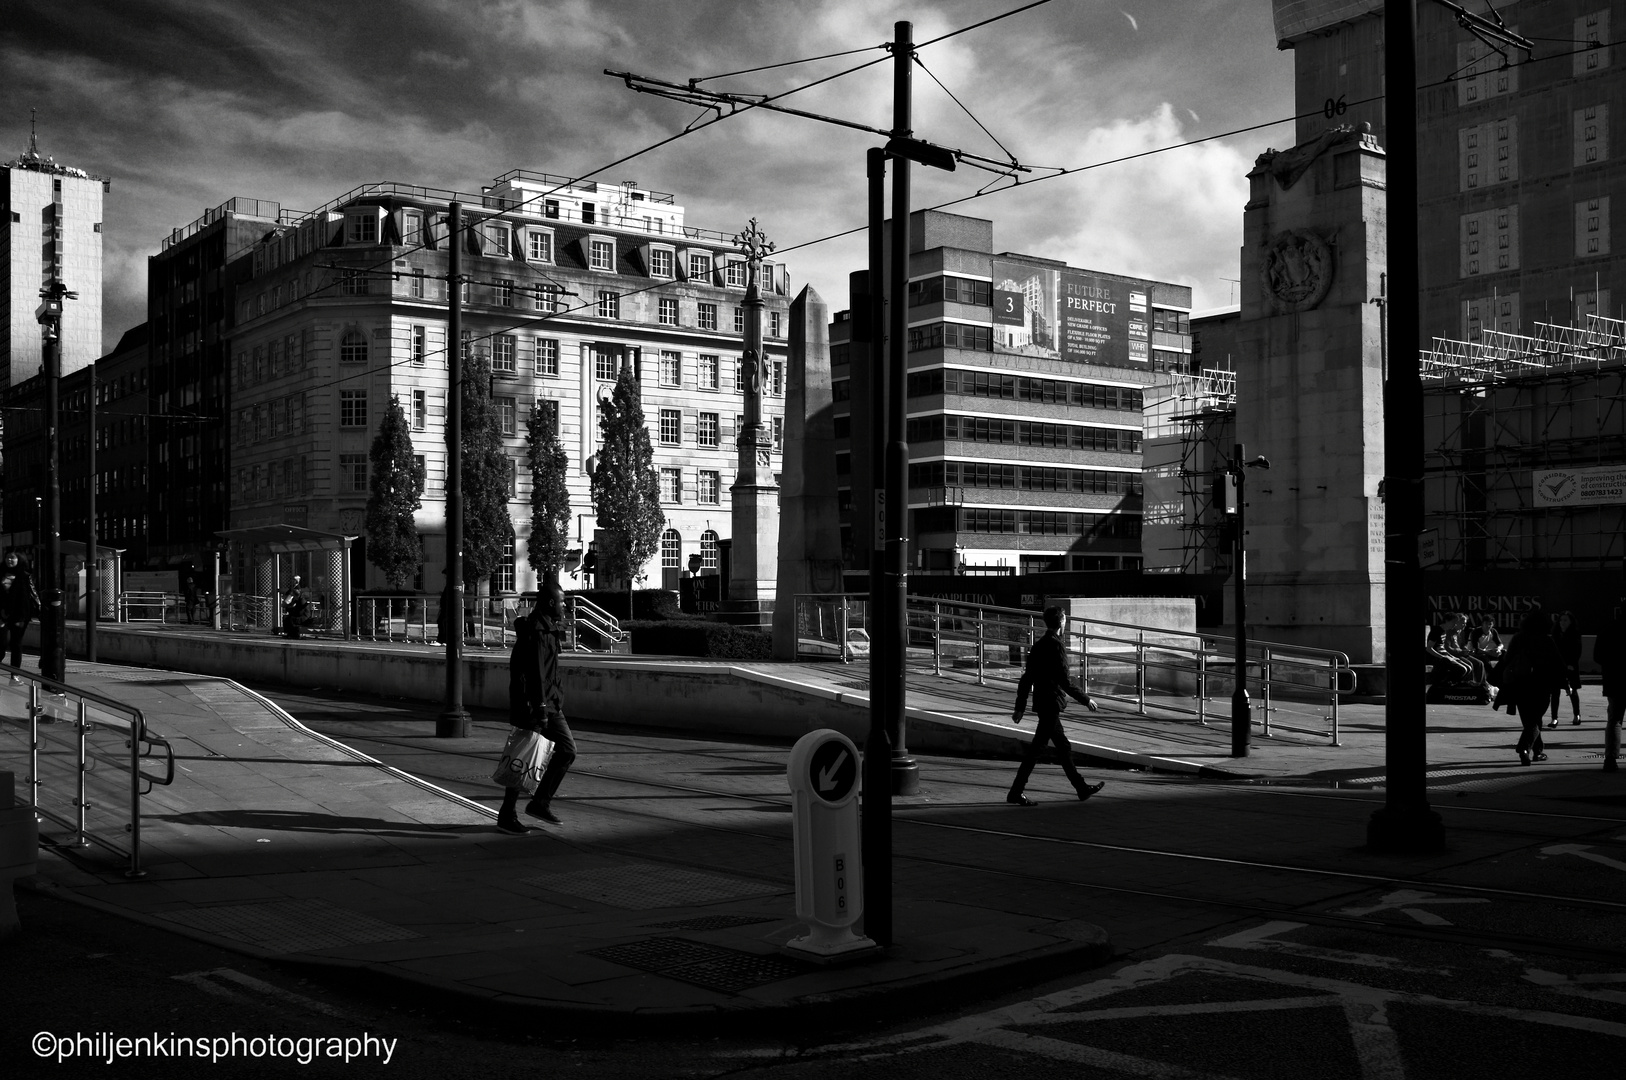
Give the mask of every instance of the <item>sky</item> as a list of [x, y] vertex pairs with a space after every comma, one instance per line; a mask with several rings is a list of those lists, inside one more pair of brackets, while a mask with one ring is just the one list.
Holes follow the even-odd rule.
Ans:
[[[620, 183], [673, 193], [691, 225], [734, 234], [753, 216], [781, 252], [796, 289], [810, 283], [834, 312], [848, 307], [847, 275], [866, 261], [865, 225], [865, 152], [879, 136], [799, 117], [752, 109], [643, 152], [712, 113], [630, 90], [605, 68], [736, 93], [777, 94], [879, 58], [882, 62], [784, 98], [783, 105], [885, 129], [892, 126], [892, 63], [879, 47], [907, 19], [919, 44], [1023, 6], [1028, 0], [800, 0], [796, 3], [702, 0], [9, 0], [0, 35], [0, 161], [27, 149], [30, 107], [38, 108], [39, 151], [114, 181], [104, 200], [104, 351], [145, 317], [146, 264], [164, 236], [235, 195], [274, 200], [293, 210], [311, 209], [365, 183], [391, 181], [472, 192], [513, 168]], [[918, 49], [912, 126], [918, 139], [1034, 167], [1020, 185], [947, 208], [994, 222], [994, 246], [1086, 268], [1191, 285], [1198, 311], [1234, 303], [1247, 172], [1261, 151], [1292, 144], [1291, 123], [1094, 169], [1095, 163], [1291, 117], [1292, 54], [1276, 50], [1269, 0], [1053, 0]], [[927, 207], [1010, 185], [1006, 178], [964, 166], [952, 173], [913, 168], [913, 207]], [[733, 75], [729, 74], [852, 50], [851, 55]]]

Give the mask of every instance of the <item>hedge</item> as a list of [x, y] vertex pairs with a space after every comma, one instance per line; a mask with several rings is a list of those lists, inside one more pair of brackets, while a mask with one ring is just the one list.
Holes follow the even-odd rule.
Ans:
[[630, 631], [632, 653], [687, 656], [727, 659], [768, 660], [772, 655], [772, 634], [753, 627], [742, 627], [700, 619], [630, 621], [621, 623], [623, 629]]

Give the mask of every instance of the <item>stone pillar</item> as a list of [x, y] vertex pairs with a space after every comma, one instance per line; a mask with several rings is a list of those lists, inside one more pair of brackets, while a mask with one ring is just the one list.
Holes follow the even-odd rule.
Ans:
[[804, 288], [790, 307], [790, 329], [780, 501], [777, 587], [773, 619], [773, 653], [775, 660], [795, 660], [798, 631], [795, 594], [841, 592], [842, 566], [834, 464], [833, 411], [828, 336], [828, 308], [811, 286]]
[[1341, 127], [1285, 152], [1266, 151], [1250, 174], [1250, 199], [1245, 210], [1241, 271], [1242, 311], [1238, 334], [1236, 436], [1250, 458], [1263, 454], [1272, 466], [1247, 475], [1248, 612], [1251, 636], [1344, 652], [1357, 664], [1385, 660], [1384, 510], [1378, 487], [1384, 473], [1383, 352], [1380, 308], [1369, 301], [1380, 295], [1386, 262], [1385, 156], [1368, 132]]
[[772, 472], [772, 440], [763, 418], [763, 398], [768, 371], [763, 341], [764, 304], [757, 283], [762, 257], [773, 249], [751, 219], [748, 229], [735, 238], [750, 259], [751, 274], [744, 302], [746, 330], [745, 349], [741, 369], [746, 381], [744, 397], [745, 420], [737, 439], [738, 464], [736, 480], [731, 487], [732, 556], [728, 584], [727, 620], [738, 624], [762, 626], [770, 623], [777, 583], [778, 491]]

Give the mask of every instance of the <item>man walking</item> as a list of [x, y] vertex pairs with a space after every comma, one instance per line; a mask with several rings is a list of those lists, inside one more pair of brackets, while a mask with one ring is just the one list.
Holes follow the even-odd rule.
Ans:
[[[525, 813], [555, 826], [561, 823], [550, 807], [551, 800], [576, 757], [576, 745], [563, 710], [563, 697], [559, 669], [560, 640], [563, 630], [563, 592], [556, 583], [543, 584], [535, 610], [516, 621], [516, 642], [511, 661], [510, 724], [535, 730], [553, 743], [552, 755], [534, 793], [525, 808]], [[515, 813], [519, 789], [507, 788], [497, 823], [505, 831], [519, 833], [526, 831]]]
[[1031, 806], [1036, 804], [1022, 792], [1046, 743], [1055, 747], [1061, 765], [1081, 801], [1087, 799], [1104, 788], [1104, 783], [1088, 784], [1076, 770], [1070, 745], [1061, 726], [1060, 715], [1065, 706], [1064, 693], [1094, 711], [1098, 711], [1098, 704], [1071, 681], [1067, 669], [1065, 649], [1059, 634], [1063, 621], [1063, 610], [1058, 607], [1048, 607], [1042, 612], [1048, 632], [1031, 648], [1018, 688], [1012, 722], [1020, 724], [1031, 691], [1037, 720], [1036, 731], [1025, 752], [1006, 801], [1014, 805]]

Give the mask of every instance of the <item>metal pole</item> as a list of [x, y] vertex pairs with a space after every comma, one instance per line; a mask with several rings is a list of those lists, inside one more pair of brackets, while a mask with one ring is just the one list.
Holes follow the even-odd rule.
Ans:
[[87, 484], [87, 519], [85, 577], [85, 650], [87, 662], [97, 662], [97, 626], [99, 614], [99, 563], [97, 551], [98, 536], [96, 512], [97, 479], [96, 464], [96, 408], [97, 384], [94, 365], [91, 366], [89, 379], [87, 414], [88, 447]]
[[[61, 368], [61, 302], [58, 298], [56, 312], [50, 316], [44, 348], [46, 447], [46, 483], [44, 504], [45, 546], [40, 575], [42, 597], [40, 670], [43, 675], [59, 682], [64, 680], [64, 594], [61, 579], [60, 396]], [[62, 293], [60, 282], [53, 282], [46, 290], [60, 297]]]
[[[883, 535], [886, 515], [884, 470], [886, 381], [884, 358], [883, 252], [885, 152], [873, 147], [866, 154], [869, 220], [868, 324], [870, 376], [871, 477], [874, 490], [868, 605], [865, 622], [870, 635], [870, 725], [865, 744], [861, 815], [865, 934], [880, 945], [892, 943], [891, 835], [891, 777], [892, 742], [887, 715], [883, 673], [887, 671], [892, 638], [883, 629], [887, 611], [881, 566], [884, 558]], [[846, 625], [840, 648], [846, 658]], [[847, 608], [844, 596], [842, 621], [846, 622]]]
[[[888, 317], [888, 350], [889, 376], [886, 471], [887, 528], [887, 580], [891, 610], [883, 629], [894, 642], [889, 650], [891, 667], [882, 671], [888, 681], [887, 708], [891, 739], [891, 780], [894, 793], [908, 795], [920, 791], [919, 767], [907, 753], [907, 699], [906, 666], [908, 642], [907, 609], [908, 512], [906, 416], [907, 338], [908, 309], [907, 292], [910, 264], [910, 161], [900, 156], [894, 161], [892, 181], [892, 249]], [[907, 138], [912, 134], [911, 101], [913, 51], [911, 22], [895, 22], [893, 138]]]
[[86, 788], [87, 766], [87, 724], [86, 717], [87, 707], [85, 701], [81, 698], [78, 703], [75, 725], [76, 729], [77, 757], [77, 783], [76, 806], [77, 832], [74, 846], [85, 847], [88, 843], [86, 838], [88, 801]]
[[451, 201], [448, 214], [447, 335], [446, 353], [448, 376], [446, 419], [447, 464], [445, 505], [447, 545], [446, 588], [441, 602], [452, 607], [451, 615], [443, 611], [441, 621], [449, 624], [446, 652], [445, 707], [436, 722], [436, 737], [461, 738], [469, 736], [470, 717], [462, 703], [463, 573], [462, 412], [463, 372], [461, 290], [461, 247], [463, 240], [460, 201]]
[[1385, 383], [1386, 622], [1387, 656], [1385, 805], [1370, 817], [1367, 833], [1368, 846], [1381, 851], [1438, 851], [1445, 845], [1443, 822], [1427, 801], [1426, 711], [1422, 652], [1414, 647], [1415, 633], [1424, 620], [1417, 542], [1423, 519], [1422, 491], [1423, 423], [1419, 354], [1420, 327], [1415, 33], [1415, 0], [1390, 0], [1383, 13], [1386, 48], [1387, 211], [1388, 295], [1388, 378]]
[[1244, 446], [1236, 443], [1231, 469], [1236, 487], [1237, 513], [1233, 573], [1235, 577], [1235, 666], [1232, 702], [1232, 757], [1248, 757], [1251, 720], [1251, 707], [1246, 687], [1247, 655], [1246, 607], [1245, 492]]

